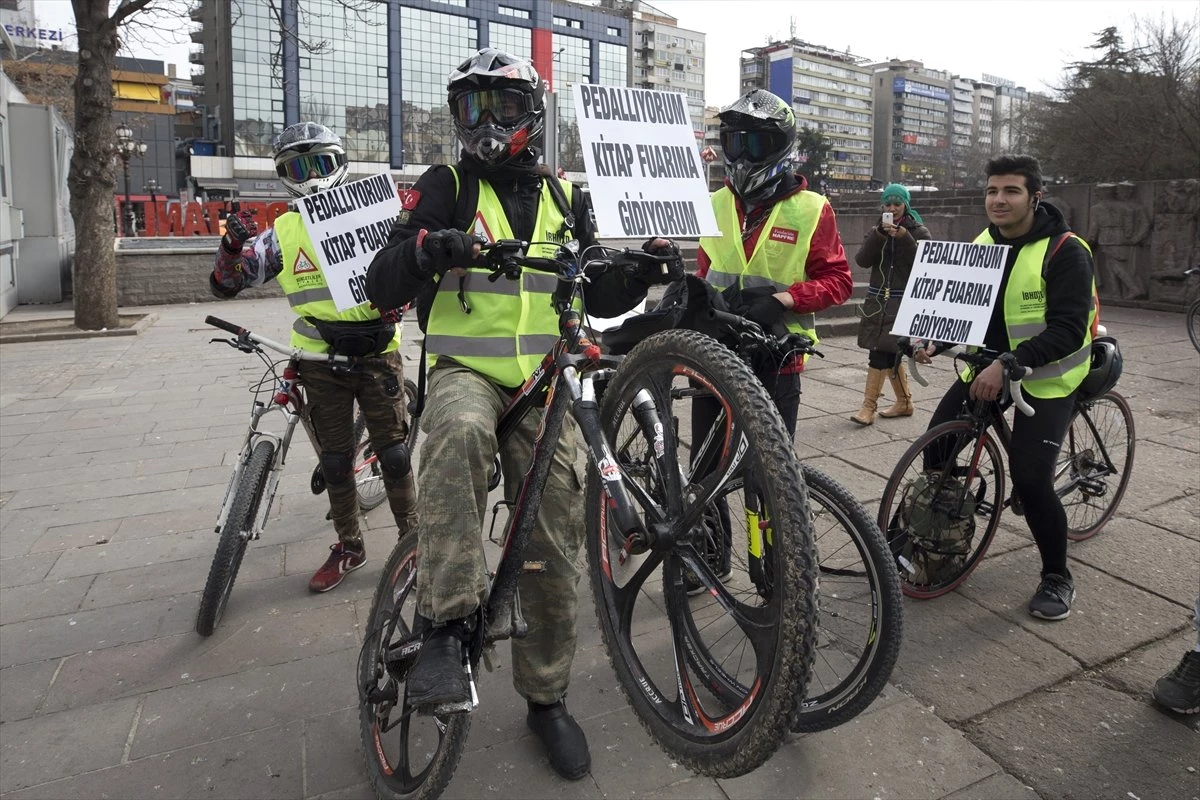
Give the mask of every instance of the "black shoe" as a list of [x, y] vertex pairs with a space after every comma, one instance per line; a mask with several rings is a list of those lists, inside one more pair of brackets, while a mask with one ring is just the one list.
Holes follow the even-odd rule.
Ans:
[[1153, 689], [1153, 697], [1158, 703], [1171, 710], [1181, 714], [1200, 713], [1200, 651], [1188, 651], [1173, 671], [1158, 679]]
[[469, 635], [466, 623], [461, 620], [454, 620], [433, 629], [421, 649], [416, 663], [408, 674], [406, 681], [406, 695], [408, 704], [419, 709], [447, 705], [470, 704], [472, 698], [469, 678], [464, 663], [464, 642]]
[[562, 701], [549, 705], [543, 705], [528, 701], [527, 723], [544, 745], [552, 768], [562, 777], [569, 780], [581, 780], [590, 770], [590, 756], [585, 736], [581, 728], [567, 711]]
[[1075, 592], [1072, 579], [1055, 573], [1047, 573], [1043, 577], [1035, 594], [1030, 600], [1028, 608], [1030, 614], [1035, 617], [1051, 621], [1064, 619], [1069, 616], [1071, 605], [1075, 597]]

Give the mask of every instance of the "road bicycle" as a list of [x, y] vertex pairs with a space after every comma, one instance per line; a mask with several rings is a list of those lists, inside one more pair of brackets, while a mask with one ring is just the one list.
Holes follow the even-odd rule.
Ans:
[[[956, 359], [977, 372], [999, 358], [1005, 364], [1005, 385], [1001, 401], [967, 401], [964, 415], [929, 429], [912, 444], [898, 462], [885, 487], [877, 518], [899, 567], [904, 594], [916, 598], [935, 598], [958, 587], [981, 561], [996, 532], [1004, 508], [1024, 514], [1019, 496], [1005, 494], [1006, 475], [1001, 453], [1011, 453], [1012, 430], [1003, 410], [1009, 397], [1020, 413], [1034, 413], [1022, 395], [1020, 383], [1028, 372], [1007, 354], [985, 351], [957, 354]], [[1133, 415], [1127, 400], [1108, 385], [1099, 388], [1095, 396], [1087, 396], [1082, 389], [1076, 393], [1075, 407], [1055, 468], [1055, 489], [1068, 515], [1068, 539], [1079, 542], [1097, 534], [1114, 514], [1124, 494], [1133, 467], [1135, 436]], [[927, 385], [910, 357], [910, 370], [921, 385]]]
[[[232, 339], [217, 338], [210, 341], [225, 343], [242, 352], [258, 356], [265, 366], [263, 378], [249, 388], [253, 396], [250, 421], [234, 466], [214, 531], [220, 535], [200, 602], [195, 629], [201, 635], [210, 636], [222, 618], [249, 541], [259, 539], [265, 529], [297, 422], [302, 424], [312, 443], [317, 441], [311, 424], [305, 390], [297, 367], [301, 360], [330, 364], [336, 369], [353, 370], [366, 359], [311, 353], [282, 344], [215, 317], [206, 316], [205, 323], [235, 335]], [[364, 513], [380, 505], [386, 497], [381, 468], [370, 444], [364, 414], [356, 408], [354, 426], [355, 440], [354, 475], [360, 508]], [[309, 480], [313, 494], [320, 494], [327, 486], [319, 464]], [[259, 426], [270, 412], [277, 412], [282, 418], [280, 431]], [[416, 397], [416, 384], [406, 379], [404, 388], [410, 410]], [[416, 442], [417, 429], [414, 424], [407, 433], [410, 446]], [[273, 361], [267, 350], [286, 355], [288, 359]]]
[[[1200, 353], [1200, 296], [1189, 304], [1186, 314], [1186, 321], [1189, 338], [1195, 349]], [[1184, 275], [1189, 277], [1191, 276], [1200, 275], [1200, 267], [1194, 267], [1185, 271]]]
[[[851, 492], [823, 471], [802, 463], [801, 468], [808, 493], [820, 585], [814, 666], [807, 693], [791, 725], [794, 732], [813, 732], [841, 725], [867, 708], [886, 684], [898, 656], [902, 634], [902, 595], [896, 565], [877, 522]], [[808, 337], [798, 334], [771, 335], [752, 322], [714, 307], [711, 288], [700, 279], [688, 276], [684, 286], [672, 285], [655, 309], [601, 335], [602, 344], [612, 352], [627, 352], [649, 332], [668, 327], [690, 327], [712, 335], [737, 354], [752, 370], [757, 362], [772, 371], [805, 354], [821, 356]], [[763, 500], [753, 495], [753, 481], [731, 480], [704, 517], [706, 534], [701, 554], [718, 574], [729, 573], [729, 587], [750, 587], [754, 566], [747, 551], [730, 548], [733, 541], [746, 541]], [[701, 649], [692, 639], [721, 640], [721, 616], [716, 610], [721, 598], [698, 589], [688, 602], [688, 615], [704, 635], [693, 635], [693, 625], [682, 627], [688, 655]], [[742, 655], [737, 649], [707, 649], [717, 663], [696, 666], [711, 678], [712, 689], [732, 697], [745, 692], [729, 665]], [[673, 391], [675, 398], [701, 402], [708, 392], [695, 386]], [[693, 473], [704, 473], [705, 442], [693, 442]], [[617, 456], [628, 474], [635, 473], [638, 456], [618, 449]], [[718, 429], [725, 410], [717, 409]]]
[[[624, 695], [651, 737], [675, 760], [700, 774], [728, 777], [745, 774], [763, 763], [784, 741], [807, 684], [813, 660], [816, 576], [807, 493], [784, 427], [768, 395], [741, 359], [700, 332], [676, 330], [650, 336], [626, 356], [607, 355], [585, 336], [574, 302], [584, 281], [597, 270], [641, 268], [671, 259], [635, 251], [589, 248], [580, 258], [563, 246], [554, 258], [527, 257], [528, 242], [505, 240], [483, 247], [490, 276], [517, 278], [523, 268], [559, 275], [559, 338], [501, 415], [497, 437], [504, 443], [527, 412], [542, 415], [528, 470], [510, 505], [497, 563], [491, 568], [485, 604], [479, 610], [463, 666], [472, 682], [472, 707], [479, 701], [474, 679], [481, 658], [490, 665], [496, 642], [526, 634], [517, 591], [517, 575], [539, 569], [523, 560], [556, 445], [568, 412], [577, 423], [587, 454], [585, 551], [602, 639]], [[380, 798], [429, 798], [438, 796], [450, 780], [465, 745], [471, 714], [460, 708], [437, 708], [426, 714], [407, 703], [405, 681], [428, 634], [414, 630], [416, 577], [420, 559], [415, 535], [402, 537], [386, 564], [370, 610], [358, 668], [361, 732], [370, 781]], [[754, 586], [727, 587], [701, 556], [704, 514], [727, 485], [751, 472], [763, 506], [742, 544], [758, 565]], [[699, 668], [717, 662], [703, 647], [715, 647], [690, 614], [684, 587], [685, 569], [722, 601], [715, 613], [730, 620], [722, 647], [738, 639], [745, 642], [737, 679], [715, 688]], [[694, 384], [706, 387], [728, 412], [712, 441], [717, 460], [703, 478], [695, 476], [673, 421], [690, 401], [674, 394]]]

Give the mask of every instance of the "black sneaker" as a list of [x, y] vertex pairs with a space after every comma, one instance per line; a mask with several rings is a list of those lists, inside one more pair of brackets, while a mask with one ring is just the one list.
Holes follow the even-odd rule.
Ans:
[[585, 735], [579, 725], [567, 711], [562, 701], [549, 705], [544, 705], [528, 701], [527, 723], [545, 747], [551, 767], [562, 777], [568, 780], [582, 779], [590, 770], [590, 756]]
[[472, 700], [470, 680], [464, 665], [464, 644], [469, 635], [467, 623], [463, 620], [455, 620], [434, 628], [421, 648], [417, 661], [406, 678], [406, 697], [409, 705], [418, 709], [427, 710], [445, 706], [470, 706]]
[[1161, 705], [1177, 713], [1184, 714], [1200, 713], [1200, 651], [1194, 650], [1186, 653], [1173, 671], [1158, 679], [1153, 689], [1152, 697]]
[[1044, 575], [1035, 594], [1030, 601], [1028, 607], [1029, 613], [1034, 617], [1046, 620], [1061, 620], [1069, 616], [1071, 604], [1075, 597], [1075, 592], [1071, 578], [1053, 573]]

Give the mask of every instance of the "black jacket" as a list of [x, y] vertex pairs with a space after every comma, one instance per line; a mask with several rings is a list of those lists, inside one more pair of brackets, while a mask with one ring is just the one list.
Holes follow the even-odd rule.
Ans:
[[[1082, 346], [1087, 329], [1092, 300], [1093, 260], [1079, 239], [1072, 237], [1064, 242], [1045, 269], [1046, 297], [1046, 330], [1019, 345], [1013, 351], [1021, 365], [1035, 368], [1066, 357]], [[1021, 248], [1026, 244], [1068, 232], [1068, 227], [1060, 211], [1049, 203], [1041, 203], [1035, 212], [1034, 226], [1026, 235], [1010, 240], [1003, 237], [995, 225], [989, 225], [988, 231], [995, 243], [1011, 245], [985, 341], [985, 347], [1003, 352], [1010, 350], [1004, 319], [1004, 295], [1012, 269]]]
[[[402, 213], [385, 246], [376, 254], [368, 271], [366, 291], [371, 302], [382, 308], [399, 308], [416, 299], [421, 319], [426, 318], [436, 290], [436, 282], [416, 265], [415, 238], [421, 229], [433, 232], [454, 227], [457, 198], [454, 175], [447, 166], [432, 166], [418, 180], [413, 189], [419, 196], [414, 207]], [[515, 236], [527, 242], [532, 237], [544, 177], [529, 169], [511, 169], [487, 173], [474, 160], [464, 156], [457, 165], [461, 181], [469, 174], [488, 181], [496, 193]], [[618, 271], [610, 270], [583, 285], [584, 302], [587, 313], [600, 317], [614, 317], [630, 309], [645, 297], [649, 285], [636, 278], [627, 278]], [[586, 196], [578, 187], [572, 187], [570, 205], [576, 221], [575, 234], [581, 251], [595, 243], [595, 230]]]

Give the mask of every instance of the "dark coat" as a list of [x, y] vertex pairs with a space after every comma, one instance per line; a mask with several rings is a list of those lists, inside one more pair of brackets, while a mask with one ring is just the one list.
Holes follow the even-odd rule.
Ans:
[[870, 284], [867, 296], [858, 310], [860, 320], [857, 342], [860, 348], [891, 353], [897, 352], [895, 337], [890, 332], [896, 318], [903, 293], [910, 276], [916, 252], [916, 240], [931, 239], [930, 231], [907, 214], [897, 222], [909, 232], [908, 236], [893, 238], [881, 232], [878, 226], [869, 231], [855, 256], [855, 262], [859, 267], [870, 269]]

